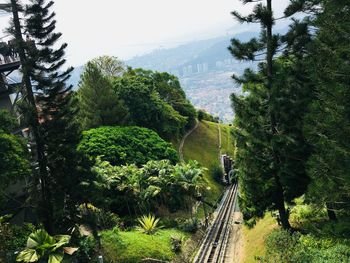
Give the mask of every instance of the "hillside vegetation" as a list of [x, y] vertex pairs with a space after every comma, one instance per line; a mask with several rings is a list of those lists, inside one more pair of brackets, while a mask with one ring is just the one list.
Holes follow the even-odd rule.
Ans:
[[230, 129], [228, 125], [221, 124], [205, 121], [200, 122], [198, 128], [186, 139], [183, 150], [185, 161], [192, 160], [198, 161], [203, 167], [208, 168], [205, 172], [205, 178], [209, 184], [210, 190], [207, 197], [209, 202], [216, 202], [221, 195], [223, 190], [223, 185], [216, 181], [210, 172], [210, 170], [215, 166], [220, 165], [219, 133], [218, 126], [220, 126], [221, 131], [222, 153], [227, 153], [232, 156], [234, 149], [231, 136]]

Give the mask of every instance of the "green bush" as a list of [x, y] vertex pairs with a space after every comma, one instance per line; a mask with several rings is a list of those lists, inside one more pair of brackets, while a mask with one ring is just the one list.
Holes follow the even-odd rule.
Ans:
[[91, 158], [95, 158], [101, 156], [103, 160], [110, 162], [113, 165], [135, 164], [139, 166], [146, 163], [151, 160], [160, 160], [167, 159], [174, 163], [178, 162], [179, 159], [176, 150], [168, 143], [159, 137], [157, 133], [149, 129], [137, 127], [102, 127], [83, 132], [83, 138], [78, 147], [79, 151]]
[[99, 229], [100, 230], [105, 230], [113, 228], [121, 223], [120, 222], [120, 218], [115, 214], [109, 211], [106, 211], [102, 209], [97, 208], [90, 204], [86, 204], [88, 205], [81, 205], [79, 209], [84, 222], [86, 222], [93, 225]]
[[275, 230], [270, 234], [266, 240], [266, 256], [264, 260], [267, 262], [274, 262], [287, 263], [292, 262], [299, 263], [343, 263], [350, 262], [350, 246], [346, 239], [340, 240], [342, 239], [324, 238], [316, 237], [310, 234], [306, 235], [302, 235], [299, 233], [294, 233], [284, 230]]
[[350, 240], [350, 221], [337, 221], [339, 222], [328, 221], [323, 225], [322, 230], [323, 235], [327, 236], [332, 236], [340, 238], [345, 238]]
[[224, 173], [223, 169], [220, 164], [214, 163], [216, 164], [214, 164], [210, 167], [209, 171], [213, 179], [214, 177], [215, 181], [221, 184], [223, 184], [223, 177]]
[[15, 262], [15, 252], [20, 250], [25, 247], [28, 237], [35, 229], [35, 228], [32, 224], [14, 225], [7, 223], [0, 223], [0, 262]]
[[296, 224], [300, 224], [306, 221], [313, 221], [321, 219], [326, 217], [326, 213], [325, 209], [321, 209], [317, 207], [307, 204], [304, 203], [304, 197], [299, 197], [301, 198], [297, 198], [294, 200], [296, 205], [290, 210], [290, 220]]
[[179, 227], [182, 231], [190, 233], [194, 233], [198, 230], [199, 226], [199, 222], [197, 218], [192, 218], [194, 219], [187, 219], [181, 222], [179, 222]]
[[275, 230], [268, 236], [265, 242], [266, 248], [266, 260], [269, 262], [298, 262], [294, 261], [295, 251], [299, 243], [300, 233], [292, 233], [288, 231], [284, 230]]
[[219, 117], [215, 117], [208, 113], [204, 110], [200, 109], [201, 110], [198, 110], [197, 114], [199, 122], [200, 121], [204, 120], [207, 121], [214, 122], [218, 123], [219, 121]]
[[183, 236], [173, 235], [170, 237], [170, 241], [172, 246], [172, 251], [176, 253], [179, 253], [181, 250], [182, 248], [183, 238], [184, 240]]
[[79, 249], [76, 253], [75, 258], [77, 261], [78, 262], [92, 262], [92, 259], [96, 256], [97, 252], [97, 243], [95, 239], [91, 236], [82, 236], [84, 237], [80, 237], [78, 243]]

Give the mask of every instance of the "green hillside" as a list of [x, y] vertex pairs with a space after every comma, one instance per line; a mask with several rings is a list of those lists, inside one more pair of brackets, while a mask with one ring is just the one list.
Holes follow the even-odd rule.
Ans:
[[213, 202], [217, 201], [223, 191], [224, 187], [217, 182], [210, 173], [210, 168], [216, 165], [220, 164], [219, 134], [218, 125], [220, 126], [221, 131], [222, 153], [228, 153], [232, 156], [234, 148], [231, 136], [229, 131], [230, 127], [227, 125], [214, 123], [212, 122], [202, 121], [204, 122], [200, 122], [198, 128], [189, 136], [185, 142], [183, 151], [185, 160], [195, 160], [208, 169], [206, 172], [205, 177], [208, 182], [211, 189], [207, 198], [208, 201]]

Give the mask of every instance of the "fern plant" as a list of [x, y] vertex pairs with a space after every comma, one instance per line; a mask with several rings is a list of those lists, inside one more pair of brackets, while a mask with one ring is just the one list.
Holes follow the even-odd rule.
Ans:
[[160, 227], [158, 225], [160, 219], [155, 217], [155, 216], [150, 214], [148, 215], [143, 215], [142, 217], [138, 218], [138, 221], [140, 225], [138, 228], [141, 231], [149, 235], [151, 235], [155, 233]]

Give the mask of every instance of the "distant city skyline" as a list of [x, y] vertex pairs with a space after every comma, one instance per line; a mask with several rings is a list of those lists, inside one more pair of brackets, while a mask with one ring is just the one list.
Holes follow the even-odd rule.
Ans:
[[[179, 0], [175, 1], [155, 0], [144, 1], [140, 0], [101, 0], [96, 3], [84, 0], [56, 0], [53, 10], [57, 13], [57, 31], [64, 33], [61, 40], [68, 43], [67, 54], [67, 60], [69, 65], [77, 66], [85, 63], [92, 58], [102, 55], [113, 55], [125, 60], [137, 55], [141, 55], [157, 48], [167, 48], [191, 41], [251, 30], [255, 27], [239, 26], [230, 13], [234, 10], [247, 13], [252, 5], [243, 6], [239, 0], [221, 0], [213, 1], [191, 0]], [[273, 4], [278, 16], [287, 4], [289, 0], [278, 0]], [[0, 16], [0, 31], [4, 30], [8, 23], [8, 16]], [[0, 0], [4, 4], [5, 0]]]

